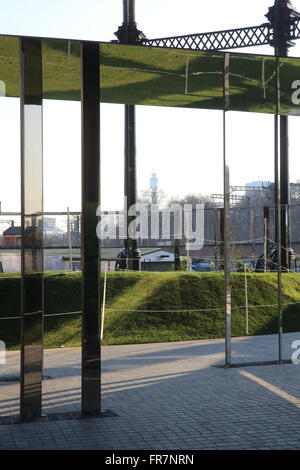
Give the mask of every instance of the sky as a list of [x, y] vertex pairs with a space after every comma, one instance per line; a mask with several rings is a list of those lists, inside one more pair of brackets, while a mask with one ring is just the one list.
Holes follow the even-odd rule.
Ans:
[[[150, 187], [150, 176], [153, 170], [157, 171], [159, 188], [169, 197], [180, 196], [190, 193], [223, 193], [222, 180], [222, 112], [190, 109], [143, 107], [137, 105], [137, 152], [138, 192]], [[115, 39], [114, 32], [122, 22], [122, 0], [0, 0], [0, 34], [8, 34], [108, 41]], [[264, 16], [273, 0], [215, 0], [211, 2], [200, 0], [136, 0], [136, 20], [139, 28], [150, 38], [205, 32], [260, 24], [266, 21]], [[44, 211], [80, 210], [80, 103], [44, 100], [43, 109], [44, 141]], [[273, 180], [273, 117], [269, 115], [231, 112], [227, 116], [227, 154], [230, 165], [232, 185], [241, 185], [258, 180]], [[124, 167], [123, 106], [101, 104], [101, 196], [103, 209], [117, 209], [122, 207]], [[20, 207], [19, 99], [0, 98], [0, 199], [3, 211], [17, 211]], [[300, 170], [297, 141], [299, 118], [294, 117], [290, 119], [291, 180], [300, 179]], [[242, 50], [244, 52], [273, 55], [273, 49], [267, 46]], [[289, 55], [300, 56], [300, 40], [292, 50]], [[300, 12], [300, 0], [294, 0], [293, 4]]]

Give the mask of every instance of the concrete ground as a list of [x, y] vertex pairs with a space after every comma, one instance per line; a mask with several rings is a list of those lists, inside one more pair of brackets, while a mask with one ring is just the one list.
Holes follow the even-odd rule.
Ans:
[[[47, 449], [164, 450], [183, 449], [187, 450], [210, 449], [300, 449], [300, 365], [289, 364], [244, 366], [227, 369], [220, 367], [224, 362], [224, 340], [203, 340], [184, 342], [113, 346], [102, 347], [102, 408], [112, 410], [117, 416], [101, 418], [79, 419], [71, 413], [70, 419], [65, 419], [65, 412], [78, 412], [80, 408], [80, 348], [65, 348], [45, 351], [45, 379], [43, 383], [43, 412], [47, 416], [35, 422], [23, 424], [8, 424], [6, 417], [19, 413], [19, 351], [7, 352], [7, 365], [0, 365], [0, 436], [0, 449]], [[278, 347], [276, 335], [254, 337], [234, 338], [232, 344], [234, 363], [276, 360]], [[300, 340], [300, 333], [284, 334], [284, 359], [291, 359], [293, 341]]]

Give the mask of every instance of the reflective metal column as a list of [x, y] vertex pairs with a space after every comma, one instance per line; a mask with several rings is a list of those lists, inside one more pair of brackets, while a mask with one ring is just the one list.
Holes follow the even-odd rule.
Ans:
[[264, 271], [265, 273], [269, 271], [269, 257], [270, 237], [270, 210], [269, 206], [264, 206], [263, 210], [264, 218], [263, 232], [264, 234]]
[[220, 268], [222, 272], [224, 269], [224, 262], [225, 264], [224, 255], [224, 208], [219, 208], [218, 210], [219, 222], [219, 226], [220, 246], [220, 263], [221, 265]]
[[275, 197], [275, 238], [277, 249], [277, 302], [278, 324], [278, 362], [282, 361], [282, 336], [283, 331], [282, 324], [282, 249], [281, 236], [282, 232], [281, 209], [281, 174], [280, 167], [282, 160], [280, 150], [280, 129], [279, 125], [280, 97], [280, 66], [279, 59], [276, 57], [276, 93], [277, 97], [276, 102], [276, 113], [274, 117], [274, 165], [275, 187], [274, 195]]
[[284, 271], [290, 269], [290, 265], [288, 253], [288, 249], [290, 246], [290, 230], [288, 212], [288, 208], [290, 203], [289, 160], [289, 137], [288, 116], [280, 116], [280, 191], [281, 213], [281, 265]]
[[42, 235], [43, 191], [43, 163], [42, 140], [42, 63], [41, 40], [29, 39], [20, 39], [21, 87], [21, 215], [22, 235], [21, 298], [21, 382], [20, 411], [21, 421], [27, 421], [41, 416], [42, 398], [43, 341], [43, 258]]
[[[124, 105], [125, 115], [125, 143], [124, 152], [125, 156], [124, 163], [124, 199], [126, 206], [124, 207], [125, 213], [125, 217], [127, 217], [127, 228], [132, 221], [136, 217], [128, 215], [130, 207], [134, 206], [137, 201], [136, 167], [136, 135], [135, 112], [135, 106], [131, 105]], [[127, 233], [125, 241], [125, 246], [128, 253], [128, 269], [133, 270], [139, 270], [139, 253], [137, 240], [129, 238]]]
[[[124, 206], [125, 216], [127, 220], [126, 228], [133, 221], [134, 217], [128, 215], [129, 208], [136, 204], [137, 200], [136, 165], [136, 125], [135, 118], [136, 114], [134, 105], [124, 105], [124, 116], [125, 134], [124, 159]], [[123, 0], [123, 24], [119, 27], [117, 32], [115, 33], [121, 43], [128, 44], [135, 44], [139, 42], [141, 31], [137, 30], [137, 25], [135, 21], [135, 0]], [[140, 251], [138, 248], [137, 240], [130, 238], [127, 232], [124, 244], [127, 250], [128, 256], [128, 270], [140, 270]]]
[[229, 109], [229, 74], [230, 54], [225, 54], [224, 59], [224, 102], [223, 125], [223, 156], [224, 178], [224, 264], [225, 286], [224, 290], [225, 324], [225, 366], [231, 366], [231, 258], [230, 213], [230, 178], [229, 180], [230, 171], [227, 158], [226, 149], [226, 113]]
[[[280, 179], [279, 183], [280, 191], [280, 202], [281, 206], [280, 223], [280, 241], [281, 251], [280, 255], [281, 261], [281, 269], [285, 270], [289, 269], [289, 262], [288, 249], [290, 246], [290, 230], [287, 209], [290, 202], [289, 164], [289, 127], [288, 116], [282, 115], [279, 118], [279, 128], [278, 132], [279, 144], [278, 150], [279, 154], [279, 175]], [[277, 61], [279, 57], [288, 57], [288, 38], [290, 26], [287, 25], [283, 16], [287, 1], [283, 0], [275, 2], [274, 21], [274, 44], [275, 54]], [[276, 103], [278, 106], [277, 113], [280, 114], [280, 101]], [[278, 79], [280, 75], [280, 73], [278, 69]]]
[[82, 408], [82, 415], [100, 415], [100, 394], [101, 380], [100, 357], [100, 258], [99, 241], [96, 234], [97, 219], [96, 211], [100, 201], [100, 93], [99, 64], [99, 44], [90, 42], [82, 42], [81, 47], [81, 74], [82, 138], [82, 184], [81, 249], [82, 271]]

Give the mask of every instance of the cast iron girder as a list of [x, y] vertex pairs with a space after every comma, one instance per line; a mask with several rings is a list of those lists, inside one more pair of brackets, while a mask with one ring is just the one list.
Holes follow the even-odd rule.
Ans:
[[[274, 28], [270, 23], [266, 23], [259, 26], [248, 27], [235, 29], [204, 33], [154, 39], [141, 39], [139, 45], [172, 48], [176, 48], [194, 50], [208, 50], [206, 51], [223, 50], [264, 45], [273, 45], [274, 41]], [[300, 38], [300, 18], [290, 20], [289, 27], [288, 41], [294, 40]]]

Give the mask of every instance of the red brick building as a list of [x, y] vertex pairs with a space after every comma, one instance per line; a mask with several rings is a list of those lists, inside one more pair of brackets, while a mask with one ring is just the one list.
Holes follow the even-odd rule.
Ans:
[[17, 248], [21, 246], [21, 227], [17, 226], [11, 226], [3, 232], [3, 247], [10, 248]]

